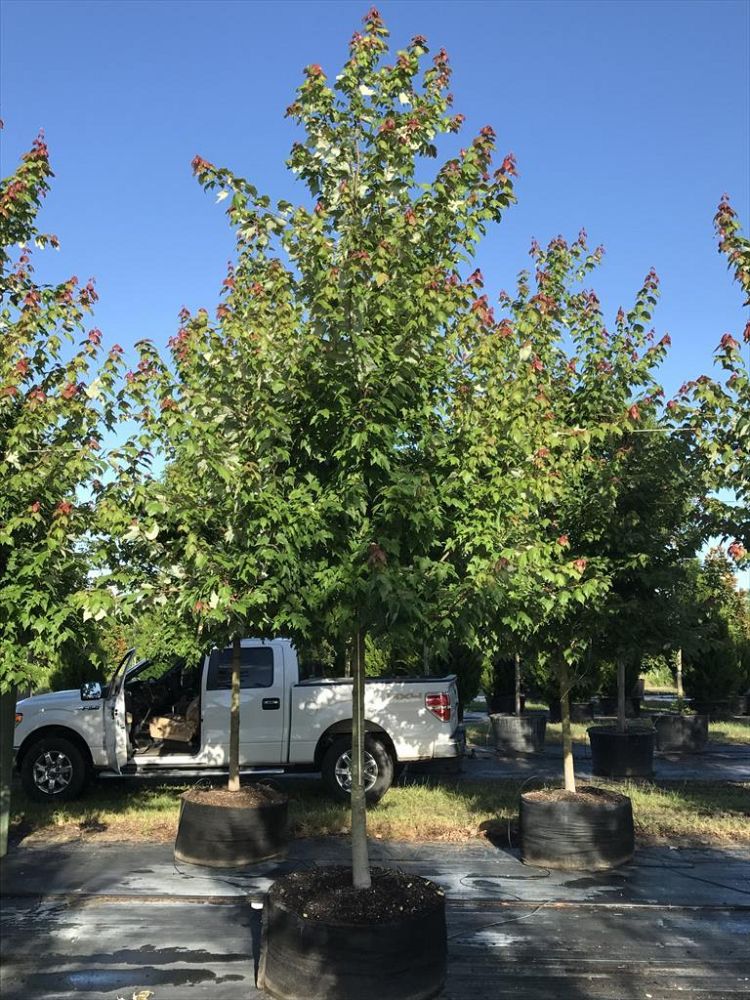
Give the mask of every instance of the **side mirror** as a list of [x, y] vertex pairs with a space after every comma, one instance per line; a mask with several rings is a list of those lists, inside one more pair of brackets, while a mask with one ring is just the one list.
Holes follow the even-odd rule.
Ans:
[[102, 697], [102, 685], [98, 682], [86, 682], [81, 685], [80, 692], [81, 701], [89, 701], [100, 700]]

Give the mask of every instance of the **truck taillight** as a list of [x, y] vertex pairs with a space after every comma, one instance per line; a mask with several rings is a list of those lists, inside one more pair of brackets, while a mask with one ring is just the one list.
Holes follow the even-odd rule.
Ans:
[[15, 724], [18, 725], [22, 722], [23, 718], [23, 714], [21, 713], [16, 712], [15, 715]]
[[440, 693], [427, 694], [425, 697], [425, 707], [439, 719], [444, 722], [449, 722], [451, 718], [451, 710], [450, 697], [448, 693], [444, 692]]

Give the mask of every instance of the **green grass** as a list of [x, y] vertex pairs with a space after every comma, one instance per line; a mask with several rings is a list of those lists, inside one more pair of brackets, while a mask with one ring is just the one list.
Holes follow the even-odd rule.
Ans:
[[[188, 786], [106, 781], [93, 785], [84, 799], [54, 807], [30, 802], [21, 792], [15, 793], [12, 805], [11, 836], [16, 841], [37, 842], [78, 839], [105, 841], [171, 841], [175, 835], [180, 793]], [[391, 789], [378, 807], [368, 811], [368, 831], [373, 839], [466, 841], [487, 835], [507, 844], [508, 827], [516, 822], [520, 781], [472, 781], [462, 778], [441, 781], [427, 780]], [[657, 787], [649, 784], [595, 782], [601, 785], [625, 791], [632, 797], [638, 835], [641, 842], [667, 842], [673, 844], [750, 844], [750, 784], [694, 782]], [[283, 786], [290, 796], [290, 821], [293, 837], [339, 835], [349, 831], [348, 808], [331, 800], [317, 780], [291, 780]]]

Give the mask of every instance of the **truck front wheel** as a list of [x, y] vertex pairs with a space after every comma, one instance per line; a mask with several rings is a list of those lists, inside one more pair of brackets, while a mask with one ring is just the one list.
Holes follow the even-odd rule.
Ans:
[[[351, 736], [337, 738], [327, 750], [322, 761], [321, 772], [323, 781], [331, 794], [338, 800], [348, 802], [350, 797], [352, 780], [352, 745]], [[381, 741], [368, 736], [365, 741], [364, 765], [365, 771], [364, 777], [367, 803], [371, 805], [377, 803], [391, 786], [394, 780], [395, 766], [393, 758]]]
[[39, 741], [29, 748], [24, 755], [20, 769], [23, 788], [29, 798], [39, 802], [66, 801], [76, 798], [82, 791], [87, 779], [87, 767], [83, 755], [74, 743], [62, 737], [51, 737]]

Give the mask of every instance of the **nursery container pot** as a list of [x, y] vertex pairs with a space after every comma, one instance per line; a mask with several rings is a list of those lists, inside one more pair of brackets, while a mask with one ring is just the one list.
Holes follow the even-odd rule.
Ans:
[[521, 754], [539, 752], [543, 750], [545, 740], [547, 716], [546, 712], [525, 713], [519, 716], [511, 714], [492, 714], [490, 718], [493, 740], [496, 748], [502, 752], [512, 754]]
[[190, 790], [182, 795], [175, 848], [175, 858], [179, 861], [219, 868], [240, 867], [284, 854], [288, 842], [287, 825], [288, 797], [263, 786], [244, 786], [237, 792], [230, 792], [224, 788]]
[[704, 749], [708, 738], [708, 716], [704, 714], [693, 714], [664, 713], [653, 716], [653, 722], [656, 734], [656, 749], [660, 751], [689, 752], [699, 752]]
[[[372, 869], [373, 889], [384, 879], [393, 901], [383, 913], [375, 902], [372, 915], [368, 913], [372, 891], [351, 889], [351, 869], [335, 866], [292, 873], [276, 881], [267, 895], [264, 905], [258, 986], [279, 1000], [426, 1000], [437, 995], [443, 987], [446, 971], [447, 945], [444, 894], [429, 880], [395, 871]], [[352, 917], [340, 895], [329, 908], [325, 906], [325, 891], [333, 880], [353, 903], [352, 893], [363, 894], [363, 911]], [[425, 898], [416, 907], [411, 900], [415, 892]], [[331, 912], [315, 912], [319, 903]]]
[[598, 870], [616, 867], [630, 861], [634, 852], [634, 830], [631, 800], [627, 796], [590, 786], [583, 786], [575, 793], [558, 789], [523, 793], [519, 805], [521, 862], [544, 868], [578, 870]]
[[655, 742], [655, 731], [650, 728], [629, 729], [621, 733], [615, 726], [593, 726], [588, 728], [592, 759], [592, 772], [597, 777], [631, 777], [650, 778], [653, 773], [653, 757]]

